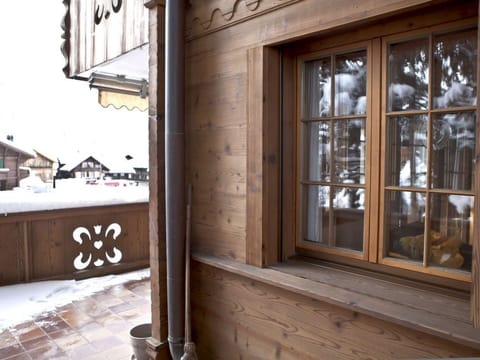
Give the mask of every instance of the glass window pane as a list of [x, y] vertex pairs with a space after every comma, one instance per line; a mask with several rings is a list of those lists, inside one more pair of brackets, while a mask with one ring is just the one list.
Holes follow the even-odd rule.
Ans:
[[334, 122], [334, 148], [333, 152], [334, 170], [334, 181], [339, 183], [348, 184], [365, 184], [365, 119], [356, 119], [354, 120], [340, 120]]
[[434, 108], [447, 108], [461, 106], [470, 106], [476, 104], [477, 41], [477, 30], [467, 30], [434, 37], [434, 54], [433, 76]]
[[426, 197], [424, 193], [401, 191], [386, 191], [385, 198], [385, 256], [411, 260], [418, 262], [423, 262], [424, 228], [424, 221]]
[[367, 103], [366, 94], [366, 68], [367, 62], [366, 51], [359, 51], [359, 52], [336, 56], [335, 63], [335, 115], [366, 114], [366, 107]]
[[330, 181], [330, 122], [310, 122], [303, 125], [303, 148], [304, 152], [303, 161], [303, 174], [304, 180], [313, 181]]
[[461, 113], [435, 114], [432, 126], [432, 157], [431, 184], [432, 188], [438, 188], [458, 190], [472, 190], [474, 171], [475, 138], [476, 124], [476, 116], [475, 112], [465, 112]]
[[343, 248], [358, 251], [363, 251], [363, 238], [364, 218], [365, 196], [365, 190], [356, 188], [334, 188], [333, 198], [334, 224], [333, 222], [334, 231], [335, 247]]
[[430, 240], [431, 245], [430, 256], [430, 265], [462, 270], [471, 271], [473, 232], [473, 205], [474, 201], [472, 196], [450, 195], [432, 194], [431, 203]]
[[303, 188], [303, 200], [302, 233], [304, 240], [314, 242], [326, 246], [328, 245], [329, 231], [329, 202], [329, 187], [312, 185], [305, 185]]
[[389, 45], [388, 70], [388, 111], [417, 110], [424, 110], [428, 109], [428, 82], [429, 62], [428, 51], [429, 47], [428, 42], [428, 37], [424, 39], [418, 39]]
[[331, 90], [331, 60], [329, 56], [328, 58], [319, 59], [314, 61], [309, 61], [304, 64], [303, 85], [303, 118], [310, 118], [330, 116]]
[[387, 119], [386, 140], [386, 182], [387, 186], [398, 186], [426, 188], [427, 160], [427, 135], [428, 129], [427, 120], [427, 116], [422, 115], [416, 116], [400, 116], [390, 117]]

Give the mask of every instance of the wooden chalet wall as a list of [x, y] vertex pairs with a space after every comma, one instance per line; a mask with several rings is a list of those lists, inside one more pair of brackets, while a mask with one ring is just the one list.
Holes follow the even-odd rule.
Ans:
[[313, 359], [376, 359], [380, 360], [393, 359], [428, 359], [454, 357], [469, 357], [478, 356], [480, 351], [469, 348], [447, 340], [390, 323], [377, 318], [339, 307], [241, 276], [199, 263], [192, 269], [196, 277], [192, 284], [194, 338], [199, 359]]
[[[274, 116], [279, 109], [265, 107], [265, 93], [255, 87], [261, 74], [262, 63], [275, 46], [338, 28], [433, 5], [445, 6], [445, 1], [411, 0], [407, 1], [297, 0], [193, 0], [188, 3], [186, 25], [186, 105], [187, 183], [193, 183], [192, 234], [193, 252], [260, 266], [275, 263], [276, 257], [264, 258], [261, 251], [266, 247], [277, 253], [279, 233], [266, 234], [262, 232], [262, 222], [269, 221], [280, 223], [277, 214], [268, 213], [257, 205], [263, 201], [279, 201], [279, 180], [265, 178], [258, 169], [268, 165], [278, 169], [278, 133], [271, 133], [260, 121], [263, 116]], [[198, 258], [192, 269], [194, 334], [199, 358], [232, 359], [333, 359], [366, 358], [374, 359], [467, 356], [479, 355], [479, 351], [395, 324], [259, 282], [212, 266]], [[260, 146], [267, 153], [273, 148], [272, 156], [265, 159], [252, 159], [248, 157], [250, 147]], [[280, 71], [276, 68], [266, 71]]]
[[37, 152], [37, 157], [29, 160], [24, 163], [24, 166], [30, 167], [33, 175], [40, 177], [42, 181], [46, 182], [48, 181], [52, 181], [54, 173], [53, 165], [55, 161]]
[[28, 173], [19, 169], [28, 159], [33, 158], [34, 155], [29, 155], [23, 152], [17, 151], [10, 147], [4, 146], [0, 144], [0, 160], [3, 160], [3, 166], [0, 166], [0, 168], [7, 169], [10, 171], [0, 172], [0, 190], [10, 190], [14, 188], [19, 186], [19, 181], [23, 178], [28, 176]]

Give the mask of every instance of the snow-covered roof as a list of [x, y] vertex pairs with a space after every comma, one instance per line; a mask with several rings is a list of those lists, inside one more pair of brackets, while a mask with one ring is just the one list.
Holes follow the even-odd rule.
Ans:
[[39, 155], [54, 163], [57, 161], [56, 157], [51, 154], [48, 154], [44, 151], [37, 148], [33, 148], [34, 152]]
[[135, 170], [134, 169], [129, 162], [123, 155], [115, 154], [104, 154], [99, 156], [97, 160], [104, 164], [110, 173], [123, 173], [127, 174], [130, 173], [134, 174]]
[[127, 174], [130, 173], [135, 174], [133, 163], [129, 162], [133, 160], [127, 160], [124, 156], [117, 154], [97, 154], [81, 155], [77, 155], [75, 159], [68, 160], [65, 164], [60, 170], [71, 171], [83, 162], [90, 158], [92, 158], [97, 161], [105, 167], [111, 173], [123, 173]]
[[143, 169], [141, 168], [148, 169], [149, 167], [149, 161], [148, 156], [142, 156], [135, 154], [131, 153], [127, 155], [131, 158], [128, 161], [129, 165], [134, 168], [138, 168]]
[[12, 140], [7, 140], [5, 136], [5, 140], [2, 139], [4, 138], [0, 138], [0, 146], [3, 146], [12, 150], [16, 152], [21, 153], [26, 156], [30, 158], [34, 158], [36, 157], [36, 153], [31, 149], [19, 144]]

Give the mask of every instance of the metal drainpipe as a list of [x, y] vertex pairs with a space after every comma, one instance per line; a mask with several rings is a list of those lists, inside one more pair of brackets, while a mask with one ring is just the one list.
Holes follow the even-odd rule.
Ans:
[[168, 339], [171, 356], [175, 360], [182, 357], [184, 346], [184, 306], [185, 254], [185, 195], [184, 166], [184, 134], [185, 130], [184, 117], [184, 81], [185, 77], [184, 44], [184, 1], [176, 0], [166, 0], [166, 45], [165, 68], [165, 112], [166, 196], [166, 231], [167, 265]]

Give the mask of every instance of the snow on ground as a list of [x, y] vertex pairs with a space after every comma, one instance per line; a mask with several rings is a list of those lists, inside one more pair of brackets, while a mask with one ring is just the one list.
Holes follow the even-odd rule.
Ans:
[[92, 185], [86, 184], [84, 179], [65, 179], [56, 181], [56, 189], [51, 188], [50, 184], [45, 184], [45, 188], [37, 192], [30, 190], [19, 188], [9, 191], [0, 191], [0, 215], [5, 216], [12, 213], [82, 207], [93, 206], [98, 206], [129, 203], [147, 202], [149, 197], [148, 188], [148, 184], [130, 185], [124, 182], [120, 182], [120, 186], [107, 186], [102, 184]]
[[73, 280], [51, 281], [44, 281], [0, 287], [0, 333], [5, 329], [30, 320], [39, 315], [43, 314], [70, 303], [74, 300], [82, 299], [111, 286], [121, 284], [128, 281], [139, 280], [146, 278], [150, 276], [150, 268], [117, 275], [111, 275], [93, 278], [77, 281]]

